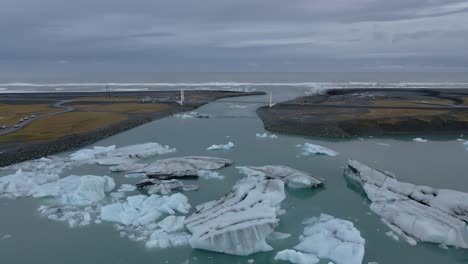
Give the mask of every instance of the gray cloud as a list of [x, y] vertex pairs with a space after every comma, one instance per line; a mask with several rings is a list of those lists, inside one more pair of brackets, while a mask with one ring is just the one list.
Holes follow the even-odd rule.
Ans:
[[168, 71], [316, 71], [328, 70], [353, 71], [357, 69], [370, 70], [378, 63], [380, 69], [413, 69], [430, 70], [441, 69], [457, 71], [468, 67], [468, 51], [465, 46], [468, 41], [468, 2], [452, 0], [314, 0], [300, 0], [289, 2], [278, 0], [215, 0], [193, 1], [185, 0], [163, 1], [152, 0], [130, 1], [123, 0], [79, 1], [44, 0], [3, 0], [0, 12], [0, 71], [13, 72], [23, 69], [42, 71], [137, 71], [141, 70]]

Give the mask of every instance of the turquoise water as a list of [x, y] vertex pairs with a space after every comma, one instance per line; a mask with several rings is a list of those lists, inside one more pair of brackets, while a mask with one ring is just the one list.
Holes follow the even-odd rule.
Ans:
[[[435, 245], [422, 243], [412, 246], [402, 241], [395, 241], [384, 234], [389, 230], [369, 209], [366, 197], [348, 186], [343, 175], [343, 169], [348, 159], [352, 158], [370, 166], [395, 172], [399, 180], [433, 187], [453, 189], [468, 192], [468, 152], [456, 138], [432, 138], [426, 143], [416, 143], [409, 138], [371, 138], [347, 140], [328, 140], [279, 134], [277, 139], [257, 139], [254, 134], [265, 132], [261, 121], [254, 113], [259, 104], [248, 104], [246, 109], [230, 108], [230, 101], [239, 99], [226, 99], [202, 107], [197, 111], [212, 115], [211, 119], [191, 119], [167, 118], [146, 124], [96, 143], [105, 146], [113, 144], [121, 146], [152, 141], [176, 147], [178, 152], [151, 159], [190, 155], [209, 155], [232, 159], [236, 165], [259, 165], [276, 164], [289, 166], [326, 179], [326, 187], [312, 190], [287, 190], [287, 199], [281, 204], [287, 212], [280, 216], [280, 224], [276, 231], [293, 234], [289, 239], [270, 242], [275, 250], [265, 253], [259, 253], [246, 257], [233, 256], [193, 249], [188, 246], [161, 250], [145, 248], [144, 243], [121, 238], [111, 223], [93, 224], [84, 227], [70, 228], [64, 223], [49, 221], [39, 215], [36, 209], [41, 204], [41, 200], [26, 198], [13, 200], [0, 198], [0, 237], [8, 233], [11, 237], [0, 241], [0, 263], [191, 263], [245, 263], [252, 258], [257, 263], [272, 263], [275, 252], [295, 246], [303, 229], [301, 220], [324, 213], [353, 222], [366, 240], [364, 263], [374, 261], [381, 264], [404, 263], [468, 263], [468, 250], [450, 248], [445, 250]], [[191, 180], [185, 182], [199, 184], [200, 190], [196, 192], [185, 192], [192, 206], [221, 197], [242, 177], [233, 166], [219, 171], [226, 176], [224, 180]], [[106, 167], [88, 165], [74, 168], [63, 174], [84, 174], [107, 175], [114, 177], [117, 183], [135, 183], [139, 179], [127, 179], [120, 173], [109, 173]], [[295, 146], [305, 142], [315, 143], [339, 151], [339, 155], [335, 157], [321, 156], [300, 156], [300, 150]], [[276, 99], [281, 100], [295, 97], [304, 91], [278, 90], [274, 91]], [[235, 142], [235, 147], [227, 151], [205, 151], [211, 144], [225, 144], [229, 141]], [[243, 101], [267, 100], [267, 96], [243, 97]], [[0, 171], [0, 175], [7, 175], [8, 171]]]

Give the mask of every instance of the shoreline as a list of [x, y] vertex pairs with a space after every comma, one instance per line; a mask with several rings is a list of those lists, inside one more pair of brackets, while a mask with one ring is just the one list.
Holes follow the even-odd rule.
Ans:
[[332, 89], [323, 94], [301, 97], [277, 104], [272, 107], [264, 106], [257, 109], [257, 114], [263, 122], [265, 129], [271, 132], [330, 138], [349, 138], [365, 136], [419, 135], [444, 135], [468, 132], [468, 89], [375, 89]]
[[[233, 97], [259, 95], [263, 95], [265, 92], [242, 92], [220, 91], [186, 91], [186, 94], [198, 96], [206, 100], [193, 101], [189, 101], [182, 105], [172, 102], [163, 102], [174, 107], [157, 112], [128, 114], [128, 119], [92, 130], [80, 133], [69, 134], [52, 140], [44, 141], [20, 143], [12, 142], [4, 143], [0, 143], [0, 167], [3, 167], [22, 162], [48, 156], [75, 149], [80, 148], [106, 138], [133, 128], [143, 124], [167, 117], [179, 113], [194, 110], [210, 102], [225, 98]], [[35, 93], [27, 94], [19, 93], [16, 98], [10, 94], [6, 100], [0, 94], [0, 102], [9, 101], [22, 101], [26, 99], [28, 101], [42, 102], [46, 100], [54, 101], [67, 99], [67, 97], [77, 97], [90, 96], [97, 97], [106, 95], [101, 92], [91, 93], [87, 92], [81, 93], [71, 93], [67, 93], [39, 94]], [[169, 96], [176, 97], [179, 91], [155, 91], [147, 92], [143, 91], [141, 92], [119, 92], [120, 96]]]

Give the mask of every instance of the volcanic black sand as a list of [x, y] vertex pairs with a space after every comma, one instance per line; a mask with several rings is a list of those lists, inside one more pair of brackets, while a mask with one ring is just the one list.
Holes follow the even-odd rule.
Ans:
[[270, 131], [313, 136], [336, 138], [345, 138], [357, 136], [414, 135], [456, 134], [468, 132], [468, 89], [338, 89], [330, 90], [323, 94], [303, 97], [277, 104], [272, 107], [265, 106], [258, 109], [257, 113], [263, 121], [265, 129]]
[[[185, 100], [183, 105], [179, 105], [176, 101], [180, 99], [180, 91], [154, 91], [114, 92], [109, 96], [103, 92], [36, 93], [0, 94], [0, 106], [7, 107], [16, 111], [16, 109], [40, 109], [46, 113], [36, 115], [35, 120], [30, 119], [21, 123], [19, 128], [8, 127], [9, 132], [2, 129], [0, 136], [0, 167], [32, 159], [38, 158], [81, 147], [142, 124], [178, 113], [195, 109], [209, 102], [223, 98], [241, 96], [265, 94], [261, 92], [202, 91], [201, 91], [185, 91]], [[71, 117], [76, 118], [78, 123], [82, 116], [93, 117], [94, 115], [99, 116], [105, 121], [113, 118], [112, 122], [104, 122], [102, 126], [94, 117], [95, 125], [90, 129], [83, 131], [82, 124], [70, 124], [77, 127], [80, 131], [76, 134], [71, 128], [66, 130], [57, 122], [50, 122], [50, 118], [70, 122]], [[40, 140], [44, 134], [54, 136], [55, 126], [59, 127], [65, 131], [72, 131], [66, 134], [57, 134], [57, 137]], [[151, 98], [153, 102], [141, 103], [138, 98]], [[18, 118], [14, 115], [9, 117], [16, 123]], [[0, 112], [0, 116], [6, 114]]]

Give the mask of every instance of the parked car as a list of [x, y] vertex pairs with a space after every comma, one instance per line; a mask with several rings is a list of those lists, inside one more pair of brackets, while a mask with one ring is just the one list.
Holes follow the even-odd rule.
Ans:
[[7, 126], [4, 125], [0, 126], [0, 129], [5, 129], [6, 127]]
[[14, 128], [18, 128], [20, 126], [18, 125], [14, 125]]
[[26, 117], [25, 116], [24, 120], [28, 120], [30, 118]]
[[35, 118], [37, 116], [35, 115], [31, 115], [30, 118]]
[[19, 122], [23, 122], [25, 120], [21, 119], [20, 118]]

